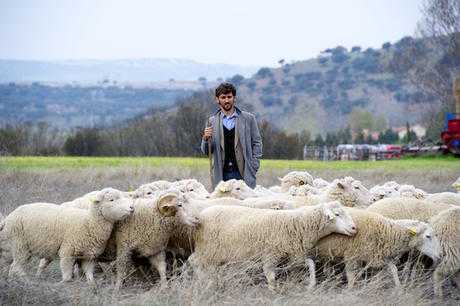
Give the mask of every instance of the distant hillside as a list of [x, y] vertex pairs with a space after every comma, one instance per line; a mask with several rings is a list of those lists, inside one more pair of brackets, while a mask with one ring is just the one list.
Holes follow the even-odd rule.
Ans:
[[53, 82], [68, 83], [72, 82], [83, 83], [95, 83], [108, 79], [120, 82], [152, 82], [167, 81], [171, 79], [184, 81], [195, 80], [202, 77], [212, 80], [219, 78], [226, 78], [236, 74], [240, 74], [245, 76], [249, 76], [259, 69], [255, 66], [252, 67], [222, 64], [207, 64], [185, 59], [157, 59], [142, 59], [102, 60], [79, 60], [45, 61], [0, 60], [0, 83], [9, 82]]
[[12, 83], [8, 84], [0, 84], [0, 126], [7, 124], [13, 124], [21, 122], [33, 122], [45, 121], [53, 126], [61, 128], [70, 128], [78, 126], [86, 127], [91, 126], [102, 126], [122, 121], [142, 114], [152, 107], [159, 108], [166, 108], [174, 104], [177, 99], [184, 98], [190, 95], [193, 91], [181, 89], [137, 88], [129, 86], [74, 86], [70, 85], [62, 86], [52, 86], [34, 83], [28, 85]]
[[[406, 37], [394, 44], [386, 43], [379, 50], [371, 49], [361, 50], [360, 46], [348, 50], [341, 46], [326, 50], [316, 58], [287, 64], [282, 63], [281, 67], [276, 69], [262, 68], [252, 77], [246, 79], [237, 75], [232, 80], [239, 86], [240, 94], [246, 103], [252, 105], [253, 110], [261, 118], [270, 120], [279, 127], [292, 131], [308, 130], [314, 134], [340, 129], [349, 123], [349, 114], [354, 110], [362, 110], [370, 112], [374, 118], [379, 118], [390, 126], [403, 126], [407, 120], [410, 124], [422, 121], [424, 114], [440, 103], [435, 98], [414, 88], [402, 72], [398, 72], [399, 60], [409, 47], [414, 45], [414, 39]], [[416, 42], [423, 52], [430, 52], [422, 42]], [[410, 70], [410, 65], [406, 63], [405, 68]]]

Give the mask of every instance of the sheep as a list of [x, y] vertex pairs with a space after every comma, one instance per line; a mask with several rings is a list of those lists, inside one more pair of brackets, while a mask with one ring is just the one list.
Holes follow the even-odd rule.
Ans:
[[350, 207], [367, 207], [371, 202], [371, 193], [362, 185], [360, 181], [355, 180], [350, 177], [346, 177], [344, 178], [334, 180], [324, 191], [319, 194], [308, 194], [305, 196], [294, 197], [294, 201], [300, 206], [307, 205], [313, 205], [330, 201], [339, 201], [342, 205]]
[[[186, 200], [181, 192], [177, 190], [172, 189], [163, 192], [155, 199], [136, 199], [134, 205], [136, 209], [133, 215], [123, 221], [116, 224], [114, 231], [114, 238], [116, 250], [117, 288], [120, 288], [127, 272], [127, 267], [130, 257], [134, 252], [143, 257], [147, 257], [153, 267], [157, 269], [159, 273], [162, 287], [166, 284], [166, 272], [165, 251], [170, 238], [180, 224], [184, 224], [192, 228], [198, 224], [198, 220], [192, 216], [184, 209], [183, 204]], [[106, 250], [109, 255], [114, 250]]]
[[424, 222], [428, 222], [430, 218], [436, 215], [442, 211], [451, 208], [452, 206], [448, 204], [440, 203], [435, 204], [426, 200], [422, 200], [411, 198], [387, 198], [378, 201], [369, 206], [366, 210], [372, 212], [378, 213], [388, 218], [395, 219], [412, 219]]
[[[92, 205], [92, 199], [102, 190], [97, 190], [88, 193], [80, 197], [68, 202], [61, 203], [61, 206], [65, 207], [69, 207], [85, 209], [89, 209]], [[132, 192], [125, 192], [111, 188], [111, 190], [116, 190], [117, 194], [118, 194], [124, 197], [130, 198], [134, 198], [138, 195]]]
[[460, 193], [460, 176], [452, 185], [453, 188], [456, 189], [457, 193]]
[[315, 178], [312, 183], [313, 187], [315, 187], [319, 189], [322, 189], [328, 187], [330, 183], [325, 180], [321, 178]]
[[355, 272], [358, 267], [360, 262], [365, 262], [367, 267], [380, 268], [386, 266], [392, 275], [396, 286], [400, 285], [396, 267], [394, 262], [399, 256], [412, 249], [417, 249], [435, 260], [439, 257], [439, 242], [432, 234], [432, 229], [428, 224], [418, 221], [412, 221], [402, 220], [394, 221], [379, 214], [356, 208], [347, 208], [346, 210], [351, 216], [359, 230], [356, 235], [352, 237], [335, 234], [330, 235], [319, 240], [315, 248], [318, 256], [328, 260], [342, 259], [345, 263], [345, 270], [349, 288], [353, 287], [355, 279]]
[[401, 197], [407, 197], [419, 199], [424, 199], [426, 198], [428, 194], [424, 191], [421, 189], [414, 187], [416, 186], [410, 185], [400, 185], [398, 192]]
[[440, 241], [441, 255], [441, 259], [433, 273], [434, 292], [438, 297], [442, 297], [442, 284], [445, 279], [450, 276], [455, 276], [455, 280], [458, 288], [460, 288], [460, 226], [459, 228], [460, 220], [460, 207], [455, 207], [446, 210], [433, 217], [429, 222], [432, 226], [435, 234]]
[[9, 272], [9, 277], [16, 273], [23, 277], [27, 277], [24, 267], [32, 255], [47, 259], [40, 268], [41, 270], [55, 258], [59, 257], [63, 282], [71, 281], [72, 277], [73, 266], [77, 258], [82, 261], [82, 266], [89, 284], [95, 284], [93, 273], [95, 260], [104, 250], [113, 228], [115, 222], [125, 219], [134, 212], [132, 200], [122, 196], [120, 192], [111, 188], [106, 188], [97, 193], [93, 199], [92, 206], [87, 210], [46, 203], [36, 203], [19, 206], [1, 222], [0, 228], [11, 241], [13, 260]]
[[257, 197], [257, 193], [246, 184], [243, 180], [238, 180], [232, 179], [227, 181], [222, 181], [218, 183], [214, 190], [209, 196], [210, 199], [213, 199], [223, 197], [231, 197], [236, 198], [241, 200], [252, 197]]
[[[315, 243], [321, 238], [334, 232], [353, 236], [356, 232], [356, 226], [350, 216], [339, 202], [335, 201], [310, 207], [303, 207], [292, 210], [278, 210], [257, 209], [235, 206], [212, 206], [202, 211], [199, 216], [200, 225], [194, 233], [195, 251], [188, 260], [196, 272], [200, 275], [204, 268], [212, 269], [224, 263], [249, 260], [262, 265], [270, 289], [275, 289], [275, 268], [280, 259], [287, 256], [296, 263], [310, 254]], [[307, 261], [310, 273], [310, 287], [315, 285], [314, 261], [308, 257]]]
[[271, 196], [275, 196], [279, 194], [278, 192], [275, 192], [271, 190], [260, 185], [257, 185], [254, 189], [254, 190], [258, 197], [264, 197]]
[[308, 172], [304, 171], [291, 171], [282, 178], [277, 178], [281, 181], [281, 186], [273, 186], [268, 189], [274, 192], [283, 193], [288, 192], [290, 187], [293, 186], [301, 186], [306, 184], [311, 185], [313, 184], [313, 178]]
[[133, 192], [133, 198], [155, 198], [158, 192], [162, 190], [163, 189], [161, 189], [155, 185], [148, 183], [150, 184], [144, 184], [140, 186], [135, 190]]
[[185, 179], [173, 183], [171, 188], [175, 188], [186, 194], [192, 195], [198, 198], [206, 198], [210, 196], [209, 192], [206, 189], [203, 184], [202, 184], [195, 179]]
[[460, 206], [460, 195], [459, 193], [447, 192], [440, 192], [442, 193], [437, 193], [431, 194], [426, 197], [426, 200], [429, 201], [439, 204], [441, 203], [453, 205]]

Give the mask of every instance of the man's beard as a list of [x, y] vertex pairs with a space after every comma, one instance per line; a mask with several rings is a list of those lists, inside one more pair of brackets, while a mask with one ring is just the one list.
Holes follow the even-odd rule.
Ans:
[[223, 106], [224, 110], [228, 111], [232, 108], [232, 104], [228, 103], [224, 103]]

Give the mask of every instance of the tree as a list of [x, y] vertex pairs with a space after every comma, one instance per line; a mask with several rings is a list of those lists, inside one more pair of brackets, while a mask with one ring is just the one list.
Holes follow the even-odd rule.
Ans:
[[314, 145], [319, 146], [324, 146], [325, 143], [321, 135], [322, 134], [317, 134], [317, 135], [314, 141]]

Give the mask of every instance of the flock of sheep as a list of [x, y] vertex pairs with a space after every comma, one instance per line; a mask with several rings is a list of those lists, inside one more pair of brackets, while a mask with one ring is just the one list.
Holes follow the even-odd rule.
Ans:
[[121, 287], [128, 274], [133, 254], [146, 258], [159, 273], [161, 286], [167, 284], [166, 252], [185, 257], [192, 268], [196, 277], [214, 277], [217, 266], [238, 262], [250, 262], [261, 267], [271, 289], [277, 290], [276, 267], [281, 261], [304, 264], [308, 271], [310, 288], [316, 285], [316, 265], [317, 261], [330, 263], [343, 262], [349, 288], [358, 279], [363, 267], [387, 268], [397, 287], [400, 283], [396, 263], [404, 254], [409, 254], [409, 260], [415, 256], [429, 256], [433, 261], [433, 279], [435, 295], [442, 296], [442, 285], [446, 279], [453, 277], [460, 289], [460, 177], [452, 186], [458, 191], [429, 194], [413, 186], [390, 182], [367, 189], [361, 182], [348, 176], [328, 182], [320, 178], [314, 178], [306, 171], [293, 171], [281, 178], [279, 186], [249, 188], [243, 181], [233, 180], [219, 183], [211, 194], [194, 178], [174, 182], [158, 181], [143, 185], [134, 191], [125, 192], [110, 188], [94, 191], [72, 201], [60, 204], [36, 203], [19, 206], [6, 217], [0, 216], [0, 256], [12, 256], [9, 277], [17, 276], [27, 279], [26, 266], [32, 255], [41, 259], [36, 273], [38, 277], [52, 260], [59, 258], [63, 281], [69, 281], [82, 270], [90, 284], [95, 284], [94, 271], [96, 263], [115, 261], [117, 276], [117, 288]]

